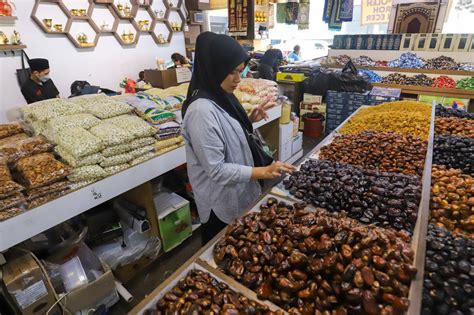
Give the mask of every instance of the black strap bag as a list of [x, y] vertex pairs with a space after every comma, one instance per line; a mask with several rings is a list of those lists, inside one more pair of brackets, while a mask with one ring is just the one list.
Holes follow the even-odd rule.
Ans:
[[27, 82], [31, 75], [31, 71], [29, 67], [27, 68], [26, 69], [25, 62], [25, 58], [27, 62], [29, 62], [29, 58], [25, 51], [23, 50], [21, 50], [21, 60], [22, 68], [16, 70], [18, 82], [21, 88]]

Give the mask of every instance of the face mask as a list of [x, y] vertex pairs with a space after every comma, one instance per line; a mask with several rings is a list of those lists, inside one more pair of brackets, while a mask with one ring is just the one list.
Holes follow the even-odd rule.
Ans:
[[51, 79], [50, 76], [51, 75], [46, 75], [41, 77], [40, 76], [39, 80], [44, 83]]
[[241, 73], [241, 78], [246, 78], [249, 71], [249, 66], [247, 65], [243, 70]]

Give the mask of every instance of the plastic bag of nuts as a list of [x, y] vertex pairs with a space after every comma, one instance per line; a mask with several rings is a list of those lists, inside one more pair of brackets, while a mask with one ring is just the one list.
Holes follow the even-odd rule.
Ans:
[[61, 116], [56, 118], [51, 119], [46, 125], [47, 133], [49, 135], [49, 139], [51, 140], [55, 139], [56, 134], [60, 132], [65, 129], [75, 127], [80, 127], [85, 129], [89, 129], [94, 126], [100, 123], [100, 119], [99, 119], [94, 116], [90, 114], [84, 113], [79, 114], [65, 116]]
[[14, 142], [10, 142], [0, 146], [0, 155], [6, 157], [9, 163], [15, 162], [17, 160], [23, 157], [30, 156], [35, 154], [48, 152], [52, 150], [53, 146], [50, 142], [47, 141], [45, 137], [41, 136], [38, 136], [30, 138], [26, 138]]
[[71, 173], [68, 177], [68, 179], [72, 182], [96, 181], [103, 178], [107, 176], [107, 175], [103, 169], [103, 168], [98, 165], [88, 165], [90, 166], [85, 166], [73, 169]]
[[19, 141], [25, 139], [29, 136], [24, 133], [19, 133], [14, 135], [6, 137], [7, 138], [0, 139], [0, 147], [6, 144]]
[[112, 100], [109, 98], [103, 101], [94, 102], [83, 104], [83, 106], [87, 112], [99, 118], [104, 119], [126, 114], [131, 112], [133, 109], [132, 107], [125, 103]]
[[410, 303], [408, 299], [409, 287], [417, 272], [413, 265], [414, 253], [410, 245], [410, 237], [405, 233], [372, 226], [362, 226], [356, 221], [348, 218], [341, 214], [335, 215], [320, 209], [313, 212], [303, 210], [305, 204], [288, 205], [273, 198], [269, 198], [266, 204], [261, 204], [261, 212], [252, 212], [238, 219], [227, 227], [225, 235], [214, 247], [213, 256], [216, 263], [225, 273], [256, 292], [260, 299], [269, 300], [293, 314], [401, 314], [407, 311]]
[[58, 191], [47, 194], [40, 197], [38, 197], [30, 201], [27, 208], [32, 209], [46, 203], [58, 198], [68, 193], [70, 189], [66, 189], [64, 190]]
[[90, 129], [90, 132], [102, 141], [102, 142], [106, 147], [119, 145], [133, 140], [134, 136], [126, 130], [123, 129], [115, 125], [110, 123], [103, 122], [95, 126]]
[[60, 180], [69, 175], [70, 169], [66, 165], [55, 159], [53, 155], [49, 153], [42, 153], [34, 156], [21, 158], [15, 165], [15, 168], [19, 176], [19, 180], [29, 189], [40, 187]]
[[233, 290], [225, 283], [218, 281], [209, 274], [200, 270], [193, 269], [183, 278], [169, 291], [164, 294], [163, 298], [157, 302], [155, 308], [145, 310], [143, 314], [149, 315], [156, 314], [221, 314], [225, 315], [236, 314], [277, 315], [283, 315], [282, 311], [271, 312], [267, 306], [256, 302]]
[[59, 145], [72, 155], [77, 158], [97, 153], [103, 149], [103, 144], [101, 140], [92, 134], [88, 131], [84, 129], [79, 127], [70, 128], [62, 132], [57, 137]]
[[0, 211], [0, 222], [3, 221], [7, 220], [20, 214], [24, 212], [25, 211], [23, 207], [14, 207]]
[[464, 174], [459, 170], [453, 169], [447, 169], [446, 167], [434, 165], [432, 169], [432, 183], [431, 192], [432, 196], [431, 203], [431, 215], [430, 222], [439, 227], [443, 227], [457, 233], [463, 234], [474, 239], [474, 214], [471, 209], [474, 209], [474, 178], [468, 175]]
[[25, 204], [26, 200], [24, 196], [21, 192], [17, 192], [5, 198], [1, 199], [0, 200], [0, 211], [3, 210], [14, 207], [17, 207]]
[[135, 139], [128, 143], [116, 145], [116, 146], [106, 148], [102, 151], [102, 155], [105, 157], [109, 157], [115, 155], [127, 152], [136, 149], [146, 146], [151, 145], [155, 143], [155, 139], [151, 137], [143, 137], [145, 138], [141, 138]]
[[17, 183], [13, 181], [13, 180], [5, 159], [0, 158], [0, 198], [5, 198], [13, 194], [20, 192], [24, 189], [24, 187]]
[[150, 137], [157, 133], [157, 129], [146, 122], [141, 118], [135, 115], [123, 115], [107, 119], [104, 121], [111, 123], [124, 129], [128, 131], [133, 134], [135, 138]]
[[59, 181], [48, 185], [32, 189], [27, 190], [26, 193], [28, 200], [32, 201], [31, 200], [42, 197], [46, 195], [62, 191], [66, 191], [69, 188], [70, 182], [66, 180], [62, 180], [64, 181]]
[[466, 118], [448, 117], [437, 117], [435, 121], [435, 134], [443, 134], [463, 136], [467, 137], [474, 138], [474, 120]]
[[124, 153], [116, 155], [105, 158], [104, 159], [100, 164], [101, 167], [109, 167], [118, 165], [130, 162], [134, 157], [135, 156], [130, 153]]
[[37, 121], [46, 122], [53, 118], [62, 116], [78, 114], [84, 112], [84, 110], [81, 106], [62, 99], [55, 98], [34, 103], [20, 108], [20, 112], [21, 112], [25, 121], [29, 123]]
[[100, 163], [104, 160], [104, 158], [101, 153], [96, 153], [78, 158], [75, 157], [66, 150], [59, 145], [55, 147], [55, 152], [69, 165], [75, 168], [88, 165], [92, 165]]
[[115, 165], [103, 168], [106, 174], [106, 176], [110, 176], [117, 173], [122, 171], [130, 167], [131, 166], [127, 163], [125, 163], [123, 164]]
[[11, 122], [13, 123], [1, 124], [0, 125], [0, 139], [4, 138], [20, 133], [24, 132], [23, 128], [20, 122]]

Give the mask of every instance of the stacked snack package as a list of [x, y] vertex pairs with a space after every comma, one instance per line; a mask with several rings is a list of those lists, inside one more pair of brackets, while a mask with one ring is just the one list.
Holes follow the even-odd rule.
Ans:
[[241, 103], [244, 108], [249, 115], [253, 111], [256, 106], [263, 106], [268, 109], [276, 105], [276, 101], [278, 96], [278, 90], [276, 82], [268, 80], [260, 79], [247, 78], [243, 79], [234, 93]]
[[42, 136], [28, 137], [20, 123], [0, 124], [0, 221], [10, 218], [24, 211], [24, 209], [31, 209], [60, 196], [67, 192], [69, 188], [69, 182], [63, 179], [67, 176], [69, 170], [65, 165], [55, 159], [50, 152], [54, 146]]

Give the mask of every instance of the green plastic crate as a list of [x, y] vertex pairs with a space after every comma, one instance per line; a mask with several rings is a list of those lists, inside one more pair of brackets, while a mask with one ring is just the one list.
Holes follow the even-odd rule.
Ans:
[[168, 193], [164, 192], [154, 197], [154, 201], [158, 219], [158, 223], [160, 235], [162, 242], [164, 251], [167, 252], [178, 246], [180, 244], [192, 234], [192, 227], [190, 207], [189, 201], [174, 193]]

